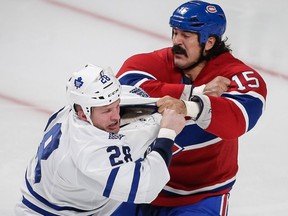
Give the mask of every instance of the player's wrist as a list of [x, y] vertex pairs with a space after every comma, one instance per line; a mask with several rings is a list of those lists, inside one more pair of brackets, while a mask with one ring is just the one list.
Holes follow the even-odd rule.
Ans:
[[184, 103], [186, 107], [186, 116], [188, 116], [192, 118], [194, 120], [196, 120], [198, 116], [201, 109], [200, 104], [198, 102], [194, 101], [188, 101], [182, 100]]
[[189, 98], [190, 98], [193, 91], [193, 87], [194, 89], [193, 85], [189, 84], [190, 85], [184, 85], [184, 88], [182, 93], [180, 99], [185, 100], [189, 100]]
[[158, 135], [158, 138], [167, 138], [173, 140], [175, 140], [176, 135], [177, 135], [175, 131], [173, 129], [165, 128], [160, 128]]

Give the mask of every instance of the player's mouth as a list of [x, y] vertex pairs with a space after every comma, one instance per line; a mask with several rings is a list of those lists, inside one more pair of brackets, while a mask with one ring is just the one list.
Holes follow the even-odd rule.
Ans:
[[109, 125], [108, 124], [108, 128], [110, 131], [114, 131], [119, 129], [119, 121], [117, 121], [113, 123]]

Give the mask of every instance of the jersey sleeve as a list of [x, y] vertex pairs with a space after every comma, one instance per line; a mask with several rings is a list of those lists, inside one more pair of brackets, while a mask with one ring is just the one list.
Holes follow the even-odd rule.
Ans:
[[[180, 98], [184, 90], [186, 85], [181, 84], [181, 72], [173, 70], [173, 66], [170, 61], [168, 64], [168, 55], [166, 55], [161, 52], [153, 52], [151, 53], [147, 53], [135, 55], [127, 59], [122, 66], [116, 76], [117, 76], [121, 84], [126, 85], [131, 85], [135, 86], [140, 87], [146, 91], [150, 96], [157, 97], [161, 97], [164, 95], [169, 95], [176, 98]], [[159, 57], [161, 60], [160, 62]], [[161, 55], [161, 57], [158, 56]]]
[[223, 139], [233, 139], [237, 138], [254, 127], [265, 109], [267, 91], [265, 82], [257, 72], [253, 70], [247, 70], [245, 69], [235, 74], [230, 78], [232, 81], [229, 90], [219, 97], [207, 96], [205, 95], [199, 96], [203, 103], [203, 109], [201, 114], [196, 122], [201, 127], [207, 131], [216, 135]]

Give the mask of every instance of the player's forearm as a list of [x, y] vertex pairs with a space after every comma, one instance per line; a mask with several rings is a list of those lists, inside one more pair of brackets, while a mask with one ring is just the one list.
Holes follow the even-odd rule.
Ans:
[[144, 82], [139, 86], [143, 89], [148, 93], [150, 97], [162, 97], [166, 95], [168, 95], [175, 98], [180, 98], [184, 90], [185, 85], [183, 84], [175, 84], [167, 83], [156, 80], [148, 80]]
[[220, 97], [212, 97], [201, 95], [203, 96], [196, 96], [192, 98], [192, 101], [184, 101], [185, 105], [186, 105], [187, 115], [188, 116], [192, 117], [193, 120], [195, 120], [197, 125], [209, 132], [223, 139], [233, 139], [237, 138], [243, 134], [246, 130], [246, 126], [248, 119], [245, 119], [244, 115], [239, 107], [232, 101], [226, 98]]
[[193, 85], [181, 84], [173, 84], [161, 82], [157, 80], [151, 80], [143, 82], [140, 86], [142, 88], [151, 96], [149, 97], [162, 97], [168, 95], [170, 96], [178, 99], [189, 100], [193, 93], [195, 95], [202, 94], [204, 94], [203, 93], [205, 86], [205, 85], [198, 86], [194, 87]]

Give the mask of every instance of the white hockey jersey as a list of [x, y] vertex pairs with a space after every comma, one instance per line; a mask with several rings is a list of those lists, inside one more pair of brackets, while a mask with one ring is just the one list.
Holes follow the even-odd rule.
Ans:
[[45, 129], [43, 139], [38, 148], [38, 152], [28, 165], [25, 175], [25, 180], [21, 189], [23, 196], [20, 203], [16, 205], [16, 215], [108, 215], [115, 210], [122, 201], [137, 203], [148, 203], [153, 200], [169, 180], [169, 173], [165, 161], [157, 151], [150, 151], [154, 143], [161, 142], [171, 149], [174, 141], [164, 137], [158, 138], [160, 114], [154, 114], [145, 120], [132, 123], [122, 128], [118, 134], [109, 133], [99, 129], [79, 119], [72, 111], [70, 106], [66, 106], [51, 116]]

